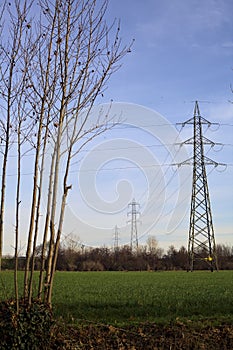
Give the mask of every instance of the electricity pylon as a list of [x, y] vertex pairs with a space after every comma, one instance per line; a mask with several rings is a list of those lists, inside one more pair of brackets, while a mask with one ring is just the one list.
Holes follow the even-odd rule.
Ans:
[[204, 261], [211, 271], [218, 269], [215, 238], [212, 217], [210, 199], [205, 165], [213, 165], [215, 166], [220, 165], [204, 155], [204, 145], [207, 144], [212, 146], [216, 144], [202, 135], [202, 125], [207, 125], [208, 127], [213, 124], [201, 116], [199, 109], [198, 102], [195, 101], [194, 116], [190, 119], [183, 123], [178, 123], [183, 125], [193, 124], [193, 137], [185, 141], [184, 144], [193, 144], [193, 157], [180, 164], [193, 164], [193, 174], [192, 191], [190, 217], [188, 247], [188, 254], [189, 258], [188, 265], [188, 270], [192, 272], [197, 264]]
[[114, 252], [118, 252], [119, 248], [119, 230], [117, 224], [114, 229]]
[[129, 212], [128, 210], [127, 216], [130, 216], [131, 218], [128, 222], [132, 223], [131, 224], [131, 231], [130, 248], [132, 252], [133, 250], [134, 249], [138, 250], [138, 232], [137, 227], [138, 217], [140, 214], [138, 207], [139, 209], [139, 203], [136, 202], [134, 198], [131, 203], [128, 204]]

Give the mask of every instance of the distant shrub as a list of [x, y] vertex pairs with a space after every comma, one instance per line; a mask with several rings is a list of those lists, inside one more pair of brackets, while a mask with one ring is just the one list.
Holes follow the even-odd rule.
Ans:
[[99, 261], [87, 260], [89, 261], [84, 261], [82, 265], [83, 272], [84, 271], [104, 271], [105, 269], [104, 270], [104, 265]]

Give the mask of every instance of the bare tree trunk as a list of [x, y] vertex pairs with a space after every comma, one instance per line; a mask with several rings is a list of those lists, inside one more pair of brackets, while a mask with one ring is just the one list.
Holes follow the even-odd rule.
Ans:
[[28, 283], [30, 268], [31, 249], [34, 225], [37, 198], [38, 184], [39, 167], [39, 163], [41, 144], [42, 127], [42, 123], [43, 111], [44, 107], [42, 104], [42, 109], [40, 117], [38, 132], [35, 159], [34, 168], [33, 185], [32, 200], [30, 218], [30, 224], [29, 228], [28, 239], [26, 255], [25, 271], [24, 278], [24, 298], [28, 301], [29, 296]]
[[51, 211], [50, 220], [50, 240], [48, 256], [47, 260], [46, 279], [46, 285], [49, 286], [51, 276], [52, 266], [53, 257], [54, 253], [55, 237], [55, 219], [57, 204], [58, 180], [59, 181], [60, 159], [60, 153], [61, 135], [64, 116], [64, 113], [62, 109], [60, 113], [59, 123], [58, 136], [56, 141], [55, 150], [55, 162], [54, 173], [52, 193]]
[[[18, 109], [17, 114], [16, 128], [17, 136], [17, 170], [16, 193], [16, 199], [15, 222], [15, 252], [14, 259], [15, 257], [14, 279], [15, 289], [16, 309], [18, 314], [19, 308], [19, 302], [18, 279], [18, 254], [19, 250], [20, 218], [20, 206], [21, 202], [20, 198], [21, 178], [21, 166], [22, 168], [21, 161], [23, 156], [22, 153], [22, 147], [23, 143], [27, 140], [28, 136], [31, 132], [30, 125], [26, 125], [23, 129], [23, 121], [26, 120], [26, 116], [24, 113], [24, 108], [22, 108], [23, 100], [22, 102], [23, 96], [23, 87], [21, 87], [19, 95], [19, 99], [17, 109]], [[25, 85], [25, 79], [22, 84]]]
[[[3, 244], [3, 222], [2, 209], [1, 211], [2, 205], [3, 204], [1, 204], [0, 209], [0, 271], [1, 273], [2, 262]], [[5, 12], [5, 6], [6, 4], [4, 2], [3, 6], [1, 3], [0, 20], [1, 25], [0, 28], [0, 34], [2, 37], [3, 27], [3, 16]], [[1, 144], [3, 139], [5, 140], [5, 125], [1, 125], [2, 132], [1, 139]], [[1, 73], [1, 77], [3, 80], [4, 75], [0, 67]], [[2, 203], [2, 198], [3, 196], [1, 191], [1, 193], [1, 202]], [[2, 178], [2, 182], [4, 182], [3, 181], [3, 177]], [[3, 184], [4, 183], [2, 183], [2, 188], [3, 186]], [[0, 66], [1, 68], [1, 64]]]
[[18, 137], [17, 142], [18, 146], [17, 157], [17, 178], [16, 199], [16, 203], [15, 224], [15, 259], [14, 280], [15, 296], [16, 302], [16, 311], [18, 315], [19, 309], [19, 302], [18, 281], [18, 252], [19, 232], [19, 219], [20, 193], [21, 173], [21, 140], [20, 136], [21, 124], [19, 121], [18, 130]]
[[47, 298], [46, 302], [50, 305], [52, 304], [52, 295], [53, 285], [55, 273], [56, 265], [58, 254], [59, 247], [63, 224], [64, 220], [65, 210], [66, 200], [68, 193], [69, 188], [67, 187], [66, 187], [62, 197], [62, 201], [60, 213], [59, 223], [57, 232], [57, 236], [55, 244], [53, 257], [51, 265], [51, 270], [50, 277], [48, 285], [48, 291]]
[[[33, 243], [33, 249], [31, 259], [30, 284], [29, 282], [29, 305], [31, 302], [32, 296], [33, 278], [35, 262], [35, 257], [37, 241], [39, 225], [40, 212], [41, 200], [41, 194], [43, 185], [44, 165], [45, 161], [46, 151], [47, 140], [49, 132], [49, 117], [47, 120], [47, 124], [45, 130], [43, 147], [40, 174], [39, 178], [38, 193], [37, 201], [36, 205], [35, 226], [34, 238]], [[42, 251], [43, 253], [43, 250], [46, 246], [46, 231], [44, 234]], [[49, 197], [48, 200], [49, 202]]]
[[[46, 259], [46, 254], [47, 244], [48, 234], [50, 219], [51, 205], [52, 195], [53, 179], [54, 173], [55, 153], [55, 149], [52, 155], [50, 171], [48, 189], [47, 208], [46, 213], [46, 217], [43, 236], [43, 240], [41, 256], [41, 264], [39, 281], [38, 294], [38, 298], [41, 299], [44, 285], [44, 275]], [[47, 288], [46, 286], [44, 293], [45, 295], [47, 292]]]

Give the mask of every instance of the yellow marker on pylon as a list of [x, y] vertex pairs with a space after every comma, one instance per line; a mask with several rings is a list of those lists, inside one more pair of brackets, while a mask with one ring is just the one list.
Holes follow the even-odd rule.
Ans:
[[204, 260], [211, 262], [213, 259], [211, 256], [206, 257], [208, 258], [204, 258]]

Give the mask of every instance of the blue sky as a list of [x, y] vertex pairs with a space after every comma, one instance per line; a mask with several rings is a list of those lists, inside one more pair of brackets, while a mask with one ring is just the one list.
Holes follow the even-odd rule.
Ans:
[[[233, 6], [232, 1], [224, 1], [207, 0], [203, 1], [193, 0], [186, 1], [182, 0], [165, 1], [151, 0], [142, 1], [136, 0], [110, 0], [108, 14], [108, 18], [121, 18], [121, 33], [122, 41], [127, 43], [135, 39], [132, 51], [125, 59], [122, 67], [112, 78], [104, 98], [105, 102], [112, 98], [116, 102], [126, 102], [138, 104], [158, 112], [172, 124], [186, 120], [192, 116], [194, 107], [194, 100], [200, 100], [201, 115], [212, 121], [228, 125], [221, 125], [218, 130], [212, 129], [205, 130], [205, 135], [217, 142], [228, 144], [219, 152], [206, 148], [209, 157], [217, 161], [229, 164], [233, 164], [233, 152], [232, 141], [233, 127], [227, 124], [233, 124], [233, 105], [228, 102], [233, 99], [230, 86], [233, 80], [233, 24], [232, 20]], [[233, 240], [233, 194], [232, 183], [233, 167], [229, 165], [224, 172], [220, 172], [223, 168], [214, 169], [210, 167], [207, 168], [210, 195], [215, 229], [216, 241], [221, 243], [232, 244]], [[165, 234], [163, 229], [164, 221], [160, 216], [161, 225], [156, 224], [150, 233], [155, 235], [162, 246], [187, 244], [187, 238], [191, 189], [191, 183], [189, 178], [187, 186], [186, 204], [187, 210], [180, 227], [171, 235]], [[130, 227], [123, 227], [126, 219], [121, 212], [122, 219], [120, 223], [124, 243], [127, 241], [127, 233]], [[128, 179], [135, 192], [140, 188], [139, 184], [133, 185], [138, 174], [130, 174]], [[188, 127], [179, 134], [183, 140], [192, 136], [192, 128]], [[114, 192], [114, 183], [104, 190], [112, 196]], [[135, 131], [136, 135], [132, 136], [125, 132], [124, 137], [136, 140], [140, 135]], [[111, 237], [103, 234], [104, 240], [108, 245], [111, 241]], [[148, 139], [141, 134], [143, 145], [150, 143]], [[127, 169], [121, 174], [122, 170], [118, 170], [118, 176], [126, 177]], [[112, 175], [105, 174], [105, 188], [107, 179]], [[186, 152], [192, 152], [191, 145]], [[142, 241], [148, 236], [142, 234]], [[139, 230], [143, 231], [143, 225], [139, 226]], [[141, 220], [147, 220], [142, 214]], [[165, 182], [170, 180], [169, 174]]]
[[186, 1], [181, 0], [167, 1], [147, 0], [143, 2], [135, 0], [117, 1], [111, 0], [109, 8], [109, 16], [121, 17], [122, 39], [126, 42], [135, 37], [135, 43], [132, 54], [125, 60], [125, 64], [112, 81], [111, 94], [114, 93], [114, 98], [121, 101], [125, 100], [145, 105], [177, 119], [181, 119], [183, 114], [187, 113], [187, 108], [185, 104], [196, 99], [201, 100], [209, 100], [216, 103], [225, 103], [231, 96], [230, 87], [232, 76], [233, 26], [231, 16], [233, 8], [232, 1], [217, 1], [213, 0], [197, 1], [190, 0]]
[[[205, 148], [209, 157], [218, 162], [230, 164], [226, 169], [209, 167], [207, 171], [216, 239], [217, 243], [233, 244], [233, 188], [232, 184], [233, 172], [233, 110], [231, 84], [233, 85], [233, 23], [232, 19], [233, 5], [232, 0], [110, 0], [106, 18], [110, 22], [115, 18], [121, 20], [121, 41], [126, 44], [135, 39], [132, 52], [125, 57], [122, 67], [111, 79], [101, 102], [108, 103], [112, 98], [115, 104], [113, 110], [122, 117], [123, 125], [89, 144], [77, 160], [78, 164], [70, 176], [74, 186], [69, 198], [63, 235], [71, 234], [78, 237], [86, 245], [113, 245], [113, 228], [118, 224], [120, 235], [120, 244], [129, 243], [130, 226], [126, 224], [128, 204], [134, 197], [140, 204], [141, 217], [138, 226], [139, 243], [144, 243], [149, 234], [155, 235], [161, 247], [167, 248], [171, 244], [176, 246], [187, 245], [191, 191], [191, 170], [189, 166], [179, 168], [165, 165], [183, 161], [192, 154], [192, 146], [178, 151], [169, 144], [181, 142], [192, 136], [192, 128], [176, 129], [175, 124], [191, 118], [193, 114], [194, 101], [198, 99], [202, 116], [213, 122], [221, 123], [219, 127], [204, 129], [205, 136], [217, 142], [226, 144], [221, 150]], [[22, 212], [26, 211], [30, 197], [25, 192], [26, 200], [22, 204]], [[12, 239], [6, 242], [5, 251], [10, 252]], [[12, 220], [6, 223], [7, 229], [13, 230]], [[26, 189], [27, 179], [23, 182]]]

